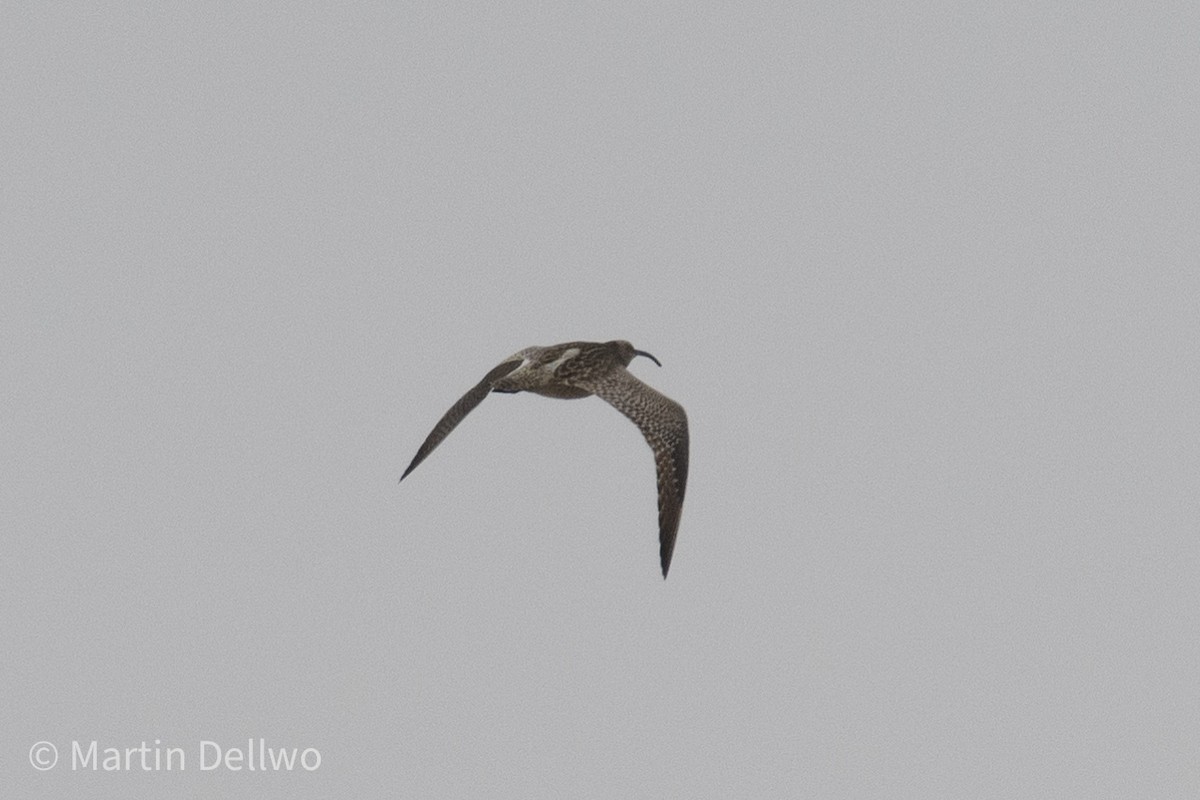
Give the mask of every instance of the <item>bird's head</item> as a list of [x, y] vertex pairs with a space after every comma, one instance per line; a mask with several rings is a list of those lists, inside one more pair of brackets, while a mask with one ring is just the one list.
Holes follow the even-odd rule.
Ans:
[[630, 342], [622, 340], [615, 340], [607, 343], [615, 348], [623, 364], [627, 366], [636, 356], [643, 356], [648, 358], [654, 362], [657, 366], [662, 366], [656, 357], [647, 352], [635, 349]]

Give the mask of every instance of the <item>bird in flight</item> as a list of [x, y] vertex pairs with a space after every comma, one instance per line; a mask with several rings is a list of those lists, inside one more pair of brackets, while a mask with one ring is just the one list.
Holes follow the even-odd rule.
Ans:
[[528, 347], [505, 359], [452, 406], [438, 422], [423, 443], [400, 479], [407, 477], [490, 392], [515, 393], [526, 391], [553, 398], [573, 399], [596, 395], [610, 404], [637, 425], [653, 452], [656, 466], [661, 569], [665, 579], [671, 560], [683, 505], [688, 469], [688, 424], [683, 407], [633, 376], [626, 368], [636, 356], [644, 356], [661, 365], [653, 355], [636, 349], [627, 341], [615, 340], [606, 342], [571, 342], [543, 347]]

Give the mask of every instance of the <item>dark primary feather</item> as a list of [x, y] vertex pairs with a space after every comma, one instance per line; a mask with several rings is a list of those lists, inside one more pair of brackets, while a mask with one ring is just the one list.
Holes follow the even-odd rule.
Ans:
[[482, 381], [460, 398], [442, 417], [420, 447], [410, 464], [401, 476], [400, 482], [419, 465], [450, 433], [492, 390], [495, 382], [510, 373], [520, 365], [522, 361], [508, 361], [499, 365], [489, 372]]

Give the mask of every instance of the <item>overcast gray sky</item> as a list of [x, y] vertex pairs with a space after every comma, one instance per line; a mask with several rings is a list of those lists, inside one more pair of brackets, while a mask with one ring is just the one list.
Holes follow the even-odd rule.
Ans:
[[[1181, 797], [1200, 793], [1200, 403], [1200, 154], [1200, 14], [1195, 3], [619, 4], [5, 4], [0, 15], [1, 344], [9, 407], [0, 425], [2, 772], [15, 797]], [[658, 574], [653, 458], [635, 428], [602, 401], [493, 395], [401, 486], [396, 479], [441, 413], [503, 357], [528, 345], [615, 337], [656, 354], [631, 370], [688, 408], [692, 472], [670, 579]], [[73, 746], [180, 748], [182, 770], [72, 770]], [[319, 752], [319, 768], [284, 772], [201, 767], [247, 742]]]

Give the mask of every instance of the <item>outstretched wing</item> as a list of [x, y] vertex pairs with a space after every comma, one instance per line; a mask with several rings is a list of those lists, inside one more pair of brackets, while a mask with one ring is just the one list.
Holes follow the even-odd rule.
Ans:
[[617, 368], [585, 387], [613, 406], [637, 425], [653, 452], [656, 466], [659, 516], [660, 558], [664, 579], [667, 574], [676, 539], [687, 482], [689, 441], [687, 417], [682, 406], [641, 381], [623, 368]]
[[522, 360], [511, 360], [498, 365], [487, 374], [482, 381], [464, 395], [444, 414], [422, 444], [411, 462], [401, 477], [401, 481], [418, 466], [485, 397], [491, 392], [496, 381], [512, 372], [523, 363]]

